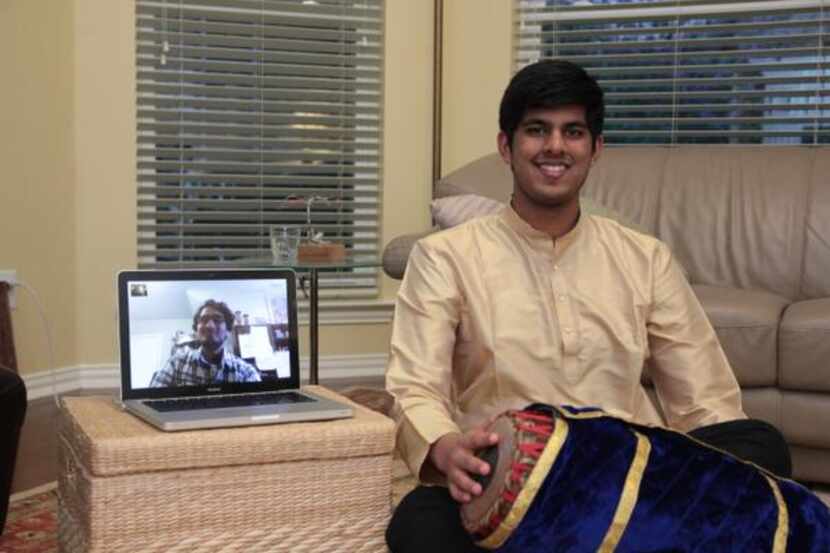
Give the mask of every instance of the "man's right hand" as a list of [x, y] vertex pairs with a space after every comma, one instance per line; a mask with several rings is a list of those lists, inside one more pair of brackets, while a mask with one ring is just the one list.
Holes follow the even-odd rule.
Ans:
[[491, 468], [488, 464], [475, 456], [476, 451], [498, 444], [498, 437], [496, 433], [486, 431], [483, 426], [469, 430], [463, 434], [455, 433], [446, 434], [437, 440], [431, 447], [429, 453], [429, 459], [437, 469], [446, 475], [448, 485], [452, 498], [461, 503], [467, 503], [475, 496], [480, 495], [483, 491], [481, 485], [471, 478], [470, 474], [486, 475], [490, 472]]

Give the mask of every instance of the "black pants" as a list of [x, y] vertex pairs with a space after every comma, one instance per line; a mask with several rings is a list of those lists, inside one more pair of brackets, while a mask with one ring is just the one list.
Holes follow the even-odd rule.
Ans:
[[[444, 487], [420, 486], [404, 497], [394, 514], [386, 533], [387, 542], [392, 553], [402, 553], [430, 551], [436, 553], [470, 553], [488, 551], [474, 545], [460, 523], [459, 507]], [[757, 420], [736, 420], [704, 427], [691, 431], [690, 435], [700, 441], [758, 465], [780, 476], [790, 477], [792, 469], [789, 449], [780, 432], [770, 424]]]
[[6, 520], [8, 505], [20, 433], [24, 418], [27, 404], [26, 390], [23, 382], [16, 373], [0, 367], [0, 534], [2, 534]]

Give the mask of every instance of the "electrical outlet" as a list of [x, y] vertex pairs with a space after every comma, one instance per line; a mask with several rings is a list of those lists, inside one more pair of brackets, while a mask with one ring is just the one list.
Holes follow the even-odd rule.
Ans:
[[[0, 270], [0, 282], [7, 282], [13, 286], [16, 282], [16, 270]], [[14, 287], [12, 287], [9, 293], [9, 300], [10, 308], [13, 309], [16, 307], [15, 302], [15, 298]]]

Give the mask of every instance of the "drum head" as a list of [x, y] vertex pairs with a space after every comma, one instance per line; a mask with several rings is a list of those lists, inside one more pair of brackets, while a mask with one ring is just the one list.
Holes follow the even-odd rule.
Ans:
[[499, 436], [499, 443], [492, 448], [497, 449], [495, 466], [491, 466], [490, 477], [482, 494], [474, 498], [469, 502], [461, 506], [462, 523], [467, 531], [474, 535], [481, 533], [487, 526], [493, 512], [498, 508], [498, 504], [506, 487], [512, 466], [516, 431], [512, 419], [505, 415], [500, 415], [488, 429]]

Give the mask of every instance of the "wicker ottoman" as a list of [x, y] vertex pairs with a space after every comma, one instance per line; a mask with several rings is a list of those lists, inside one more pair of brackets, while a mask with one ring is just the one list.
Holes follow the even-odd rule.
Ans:
[[[221, 551], [386, 552], [384, 533], [390, 516], [392, 456], [395, 424], [388, 418], [353, 403], [356, 416], [346, 420], [169, 433], [161, 432], [123, 411], [109, 397], [64, 397], [59, 430], [59, 545], [64, 552], [206, 552]], [[321, 387], [308, 387], [316, 393], [349, 401]]]

